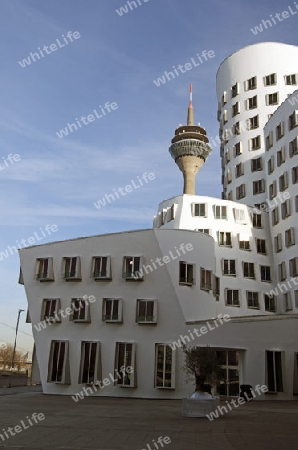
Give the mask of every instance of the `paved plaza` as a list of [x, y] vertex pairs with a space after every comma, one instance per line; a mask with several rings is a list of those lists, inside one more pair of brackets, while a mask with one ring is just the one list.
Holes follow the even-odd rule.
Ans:
[[[252, 401], [211, 422], [207, 419], [191, 419], [183, 418], [181, 412], [181, 401], [171, 400], [124, 399], [103, 397], [89, 397], [76, 403], [70, 397], [43, 395], [38, 387], [0, 389], [0, 434], [4, 435], [4, 429], [8, 437], [0, 440], [0, 449], [29, 450], [95, 450], [158, 450], [163, 449], [172, 450], [278, 450], [282, 448], [293, 450], [298, 448], [298, 402]], [[7, 429], [21, 424], [22, 420], [26, 428], [12, 436], [8, 434]], [[34, 422], [31, 417], [34, 412], [44, 414], [44, 420]], [[171, 442], [162, 446], [156, 442], [160, 436], [169, 438]]]

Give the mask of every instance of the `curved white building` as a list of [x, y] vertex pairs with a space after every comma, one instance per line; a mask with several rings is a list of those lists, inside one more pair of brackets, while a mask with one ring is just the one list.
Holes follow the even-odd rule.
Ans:
[[298, 149], [298, 89], [281, 104], [266, 124], [264, 130], [266, 149], [264, 157], [267, 185], [266, 191], [268, 208], [270, 212], [270, 229], [274, 255], [273, 262], [276, 269], [278, 284], [275, 294], [285, 313], [298, 312], [298, 280], [294, 279], [298, 277]]
[[298, 47], [280, 43], [265, 42], [252, 45], [239, 50], [224, 60], [220, 66], [217, 75], [218, 120], [220, 121], [220, 130], [219, 134], [222, 139], [221, 151], [223, 184], [223, 198], [234, 200], [253, 206], [263, 203], [267, 199], [266, 173], [264, 165], [265, 144], [263, 134], [263, 129], [269, 118], [283, 101], [297, 88], [298, 80]]

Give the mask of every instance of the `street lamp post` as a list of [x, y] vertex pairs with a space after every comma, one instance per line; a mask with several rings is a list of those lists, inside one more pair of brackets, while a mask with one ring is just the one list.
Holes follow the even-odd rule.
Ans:
[[12, 356], [11, 369], [11, 373], [14, 366], [14, 362], [16, 346], [17, 338], [18, 329], [20, 316], [21, 312], [25, 311], [23, 309], [19, 309], [18, 312], [18, 317], [16, 327], [16, 331], [14, 345]]

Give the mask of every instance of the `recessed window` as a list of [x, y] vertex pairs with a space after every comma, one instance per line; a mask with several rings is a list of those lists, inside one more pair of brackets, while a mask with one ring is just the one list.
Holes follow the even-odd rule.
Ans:
[[80, 281], [81, 279], [81, 268], [80, 257], [76, 256], [77, 257], [64, 257], [62, 263], [62, 272], [63, 278], [67, 281]]
[[233, 148], [234, 152], [234, 157], [238, 156], [242, 154], [242, 147], [241, 142], [239, 142], [235, 144]]
[[298, 277], [298, 257], [295, 257], [289, 260], [289, 266], [290, 276], [293, 277]]
[[298, 135], [296, 138], [289, 142], [289, 153], [290, 157], [294, 157], [293, 156], [298, 154]]
[[250, 239], [248, 235], [240, 234], [238, 235], [239, 249], [242, 250], [250, 251], [251, 248], [250, 243]]
[[190, 264], [184, 261], [180, 261], [179, 266], [179, 284], [188, 285], [193, 285], [194, 283], [195, 266], [194, 264]]
[[79, 375], [79, 384], [95, 384], [101, 380], [101, 365], [100, 344], [99, 342], [91, 341], [82, 341], [81, 344], [80, 372]]
[[273, 73], [267, 76], [265, 76], [264, 81], [265, 86], [268, 86], [275, 85], [277, 81], [276, 82], [277, 78], [277, 74], [275, 73]]
[[291, 297], [291, 293], [289, 292], [283, 294], [284, 308], [285, 312], [292, 311], [293, 309], [292, 301]]
[[231, 259], [232, 260], [226, 259], [224, 259], [223, 262], [223, 275], [236, 276], [236, 261]]
[[283, 377], [282, 358], [282, 354], [285, 352], [277, 351], [266, 351], [266, 386], [268, 387], [268, 391], [274, 393], [283, 392]]
[[231, 89], [232, 98], [236, 97], [239, 93], [239, 83], [237, 83], [233, 85]]
[[107, 280], [111, 279], [111, 263], [110, 256], [94, 256], [92, 262], [92, 277], [96, 280]]
[[291, 246], [295, 245], [295, 231], [293, 227], [291, 228], [286, 230], [285, 233], [285, 245], [288, 249]]
[[276, 298], [275, 296], [271, 296], [267, 294], [264, 294], [265, 311], [272, 312], [276, 312]]
[[136, 387], [136, 347], [135, 343], [116, 342], [115, 368], [115, 372], [118, 374], [115, 381], [115, 385], [122, 387]]
[[218, 235], [219, 235], [218, 237], [219, 245], [222, 246], [232, 247], [232, 241], [231, 232], [219, 232]]
[[265, 141], [266, 147], [266, 151], [268, 151], [273, 145], [273, 133], [271, 130], [267, 136], [266, 135]]
[[236, 102], [233, 106], [232, 104], [232, 117], [233, 117], [240, 113], [240, 102]]
[[277, 207], [272, 210], [272, 225], [274, 226], [278, 224], [279, 222], [279, 211], [278, 207]]
[[54, 298], [56, 299], [44, 299], [43, 301], [41, 313], [41, 320], [50, 323], [59, 323], [61, 322], [60, 309], [61, 311], [60, 299]]
[[155, 344], [155, 380], [154, 387], [162, 389], [175, 389], [175, 356], [176, 352], [167, 344]]
[[260, 265], [260, 273], [261, 281], [270, 282], [271, 280], [271, 268], [268, 266]]
[[247, 307], [251, 309], [259, 309], [259, 293], [254, 291], [246, 291], [247, 301]]
[[284, 146], [278, 151], [277, 152], [277, 166], [280, 167], [284, 162], [285, 164], [285, 148]]
[[144, 278], [142, 267], [142, 257], [140, 256], [125, 256], [123, 259], [123, 277], [125, 280], [129, 280], [142, 281]]
[[178, 205], [177, 204], [174, 204], [169, 208], [168, 209], [167, 217], [168, 221], [169, 222], [175, 219], [177, 209]]
[[257, 115], [248, 119], [248, 128], [249, 130], [258, 128], [259, 126], [259, 116]]
[[210, 230], [208, 229], [197, 229], [194, 231], [202, 232], [200, 233], [208, 234], [209, 236]]
[[292, 182], [293, 184], [297, 184], [298, 182], [298, 166], [297, 166], [293, 168], [292, 169]]
[[266, 95], [266, 104], [269, 105], [277, 105], [279, 102], [279, 96], [277, 92], [275, 93], [274, 93]]
[[254, 97], [248, 98], [247, 103], [247, 105], [249, 110], [257, 108], [258, 104], [257, 100], [257, 96], [252, 96]]
[[253, 213], [252, 217], [253, 227], [256, 228], [262, 228], [262, 215], [258, 213]]
[[88, 301], [82, 298], [74, 298], [71, 300], [71, 304], [72, 314], [68, 317], [74, 322], [89, 322], [91, 321], [90, 316], [90, 310]]
[[276, 128], [276, 139], [277, 141], [281, 139], [284, 135], [284, 122], [280, 122], [278, 126]]
[[256, 239], [257, 253], [262, 254], [266, 255], [264, 254], [268, 253], [266, 251], [266, 240], [262, 239], [258, 239], [258, 238]]
[[103, 301], [102, 316], [102, 320], [107, 323], [122, 323], [123, 319], [122, 314], [123, 309], [122, 304], [122, 299], [118, 298], [104, 298]]
[[214, 213], [215, 219], [220, 219], [227, 220], [227, 206], [215, 205], [214, 209]]
[[297, 85], [297, 82], [298, 78], [297, 74], [293, 74], [289, 75], [286, 75], [285, 77], [286, 85]]
[[286, 278], [287, 277], [286, 266], [285, 262], [284, 261], [278, 265], [279, 279], [279, 281], [284, 281]]
[[258, 180], [253, 182], [253, 194], [258, 195], [256, 194], [264, 193], [265, 191], [265, 181], [263, 178], [262, 180]]
[[210, 291], [212, 288], [212, 271], [201, 268], [200, 271], [201, 279], [200, 288], [201, 290]]
[[251, 160], [251, 170], [252, 172], [261, 171], [263, 168], [263, 162], [262, 157], [260, 157]]
[[240, 163], [236, 165], [235, 170], [235, 177], [238, 178], [242, 176], [243, 174], [244, 176], [244, 163]]
[[289, 117], [289, 130], [293, 130], [294, 128], [298, 126], [298, 112], [296, 109]]
[[271, 200], [276, 197], [277, 193], [277, 184], [275, 179], [274, 182], [270, 185], [269, 186], [269, 196], [270, 200]]
[[279, 190], [282, 191], [286, 190], [288, 187], [288, 174], [289, 173], [285, 172], [279, 177]]
[[239, 121], [235, 123], [232, 127], [232, 132], [234, 136], [239, 135], [240, 133], [240, 123]]
[[204, 203], [193, 203], [192, 206], [193, 216], [198, 217], [207, 217], [206, 212], [206, 204]]
[[223, 124], [227, 123], [228, 121], [228, 112], [229, 111], [225, 110], [223, 112]]
[[245, 84], [246, 86], [246, 90], [252, 90], [257, 88], [257, 77], [255, 76], [247, 80]]
[[157, 321], [156, 316], [157, 304], [156, 300], [150, 300], [138, 299], [137, 301], [136, 318], [136, 322], [140, 324], [156, 324]]
[[261, 148], [261, 136], [259, 135], [255, 137], [250, 139], [250, 149], [253, 150], [251, 151], [256, 150]]
[[36, 260], [36, 264], [35, 279], [41, 281], [54, 281], [53, 266], [53, 258], [49, 257], [51, 258], [39, 258]]
[[254, 263], [248, 262], [243, 262], [243, 276], [246, 278], [255, 279], [255, 272]]
[[236, 188], [236, 199], [238, 200], [244, 198], [246, 195], [246, 188], [245, 184], [243, 184], [237, 187]]
[[290, 199], [287, 200], [281, 204], [281, 215], [283, 220], [287, 218], [291, 215], [291, 206]]
[[274, 169], [274, 161], [275, 163], [274, 155], [272, 155], [268, 161], [268, 174], [271, 175], [269, 174], [273, 173]]
[[275, 252], [277, 253], [281, 251], [282, 251], [282, 234], [281, 233], [277, 234], [274, 238], [274, 240]]
[[240, 299], [239, 290], [227, 289], [226, 290], [226, 305], [229, 306], [235, 306], [239, 307], [240, 306], [240, 302], [239, 297]]
[[69, 358], [69, 341], [52, 341], [51, 345], [48, 368], [48, 376], [47, 381], [50, 382], [62, 384], [70, 384]]

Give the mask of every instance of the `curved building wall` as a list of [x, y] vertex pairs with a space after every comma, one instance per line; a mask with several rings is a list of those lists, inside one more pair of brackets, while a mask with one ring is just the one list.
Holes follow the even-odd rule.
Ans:
[[253, 45], [243, 48], [225, 59], [218, 70], [217, 77], [218, 118], [220, 125], [222, 168], [223, 198], [235, 200], [252, 206], [266, 201], [266, 183], [264, 165], [264, 145], [263, 128], [270, 117], [278, 107], [296, 88], [298, 82], [297, 73], [298, 47], [286, 44], [266, 42]]
[[298, 311], [298, 203], [298, 90], [296, 90], [276, 111], [265, 126], [264, 134], [267, 145], [265, 156], [265, 164], [267, 179], [268, 210], [270, 211], [270, 224], [272, 243], [274, 251], [274, 264], [276, 268], [278, 283], [276, 287], [276, 294], [283, 311], [289, 313]]

